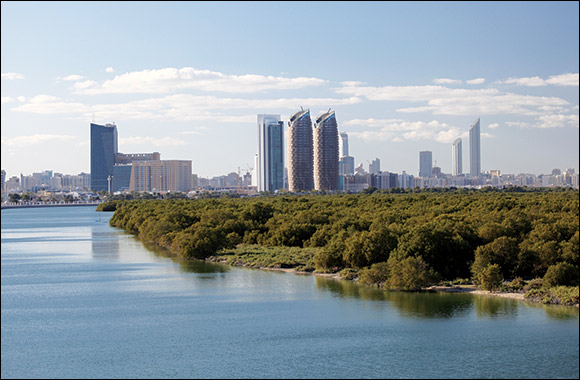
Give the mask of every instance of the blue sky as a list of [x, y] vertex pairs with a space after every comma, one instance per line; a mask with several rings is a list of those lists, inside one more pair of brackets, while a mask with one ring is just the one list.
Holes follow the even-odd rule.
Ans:
[[121, 153], [161, 152], [161, 159], [191, 159], [194, 173], [208, 178], [251, 167], [257, 147], [257, 113], [280, 114], [284, 120], [301, 107], [310, 108], [313, 117], [331, 108], [335, 111], [340, 130], [349, 133], [350, 152], [357, 165], [379, 157], [383, 171], [418, 173], [419, 151], [430, 150], [443, 172], [451, 173], [451, 144], [458, 136], [463, 138], [463, 168], [469, 167], [467, 130], [477, 118], [481, 118], [482, 171], [498, 169], [503, 173], [550, 173], [553, 168], [579, 170], [579, 11], [578, 2], [435, 2], [318, 2], [215, 2], [2, 2], [1, 8], [1, 139], [1, 165], [9, 176], [49, 170], [70, 174], [90, 171], [89, 123], [117, 123]]

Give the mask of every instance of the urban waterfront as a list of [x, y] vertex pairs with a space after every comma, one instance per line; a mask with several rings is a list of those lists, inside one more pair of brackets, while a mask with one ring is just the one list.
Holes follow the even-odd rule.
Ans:
[[577, 308], [536, 304], [501, 298], [460, 294], [386, 292], [348, 282], [312, 276], [235, 268], [201, 262], [182, 262], [149, 250], [135, 238], [107, 225], [112, 213], [98, 213], [91, 207], [7, 209], [2, 211], [1, 313], [1, 378], [579, 378], [579, 333]]

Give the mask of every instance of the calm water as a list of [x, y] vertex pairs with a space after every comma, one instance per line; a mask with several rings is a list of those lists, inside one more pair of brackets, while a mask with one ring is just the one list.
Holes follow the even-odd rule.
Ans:
[[474, 295], [388, 293], [346, 282], [292, 274], [233, 268], [203, 263], [181, 263], [152, 252], [129, 235], [108, 226], [109, 213], [96, 213], [92, 207], [3, 210], [1, 216], [1, 378], [390, 378], [579, 378], [579, 309], [531, 304], [518, 301]]

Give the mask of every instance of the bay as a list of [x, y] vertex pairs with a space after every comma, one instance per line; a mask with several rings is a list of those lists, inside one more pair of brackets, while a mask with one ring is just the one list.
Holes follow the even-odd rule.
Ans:
[[95, 212], [93, 207], [2, 209], [1, 243], [1, 378], [579, 378], [579, 331], [578, 308], [541, 305], [496, 297], [463, 294], [386, 292], [352, 283], [314, 276], [236, 268], [202, 262], [185, 262], [151, 251], [133, 237], [107, 225], [112, 214]]

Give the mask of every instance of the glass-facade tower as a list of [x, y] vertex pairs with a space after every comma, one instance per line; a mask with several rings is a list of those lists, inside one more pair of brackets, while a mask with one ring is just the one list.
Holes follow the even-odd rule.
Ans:
[[316, 190], [338, 190], [339, 158], [339, 143], [338, 128], [335, 116], [335, 111], [329, 112], [320, 115], [316, 120], [314, 130], [314, 182]]
[[453, 176], [457, 176], [462, 174], [462, 140], [461, 138], [457, 138], [453, 143], [452, 148], [452, 174]]
[[291, 115], [288, 125], [288, 180], [289, 190], [293, 192], [302, 191], [311, 191], [314, 187], [313, 170], [314, 166], [313, 157], [313, 138], [312, 123], [309, 110], [302, 110]]
[[90, 124], [91, 132], [91, 189], [94, 191], [109, 191], [110, 180], [112, 182], [115, 161], [115, 157], [118, 152], [118, 140], [117, 127], [113, 124], [100, 125], [92, 123]]
[[430, 151], [422, 151], [420, 152], [419, 165], [419, 177], [426, 178], [432, 177], [432, 152]]
[[469, 132], [470, 158], [470, 177], [479, 177], [481, 174], [481, 163], [480, 140], [480, 120], [479, 118], [471, 125]]
[[258, 191], [274, 191], [284, 188], [284, 166], [283, 143], [283, 122], [280, 118], [280, 115], [274, 115], [260, 114], [258, 117], [258, 144], [259, 148], [258, 153]]

